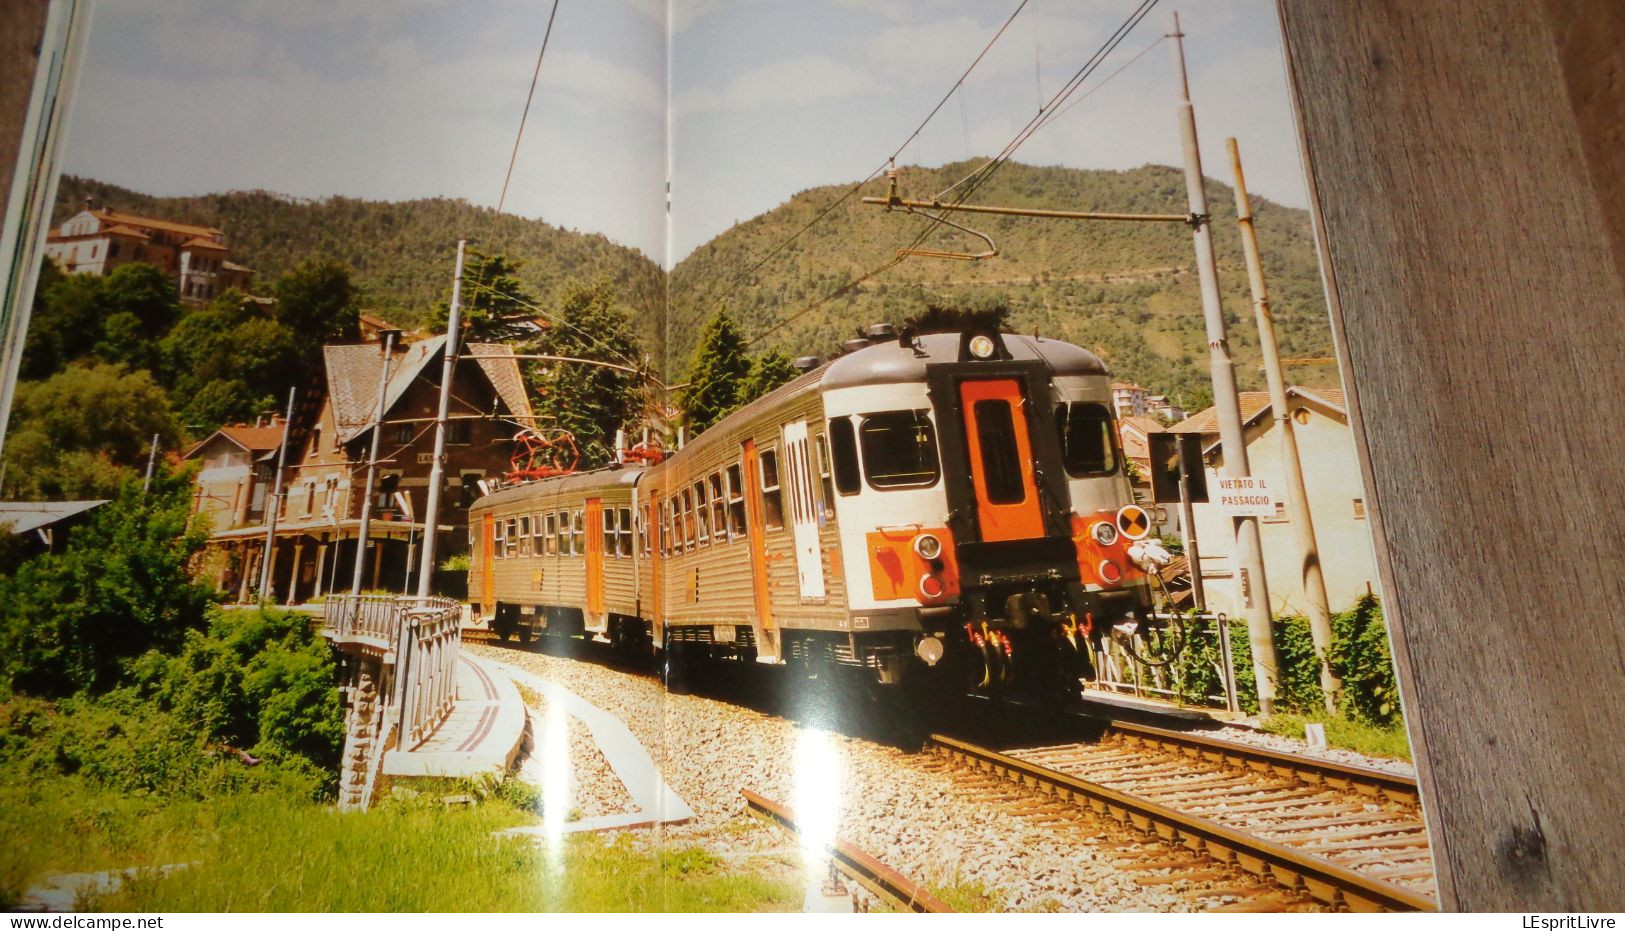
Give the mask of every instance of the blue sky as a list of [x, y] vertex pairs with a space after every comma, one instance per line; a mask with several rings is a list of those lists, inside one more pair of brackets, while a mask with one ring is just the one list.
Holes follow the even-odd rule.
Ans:
[[[563, 0], [506, 205], [516, 213], [607, 236], [669, 264], [719, 233], [811, 186], [856, 181], [877, 166], [941, 96], [1020, 0], [672, 0]], [[99, 0], [64, 156], [65, 170], [164, 195], [261, 188], [306, 198], [338, 194], [384, 199], [445, 195], [495, 205], [550, 4], [544, 0], [238, 0]], [[1225, 178], [1224, 136], [1240, 137], [1253, 190], [1292, 206], [1305, 203], [1271, 0], [1202, 0], [1182, 12], [1207, 174]], [[901, 161], [933, 165], [998, 151], [1135, 5], [1131, 0], [1031, 0], [1004, 37]], [[1165, 42], [1034, 138], [1015, 157], [1032, 163], [1115, 168], [1179, 160], [1170, 53]], [[1171, 0], [1160, 5], [1099, 73], [1105, 75], [1166, 33]], [[670, 237], [662, 210], [669, 156], [673, 186]]]

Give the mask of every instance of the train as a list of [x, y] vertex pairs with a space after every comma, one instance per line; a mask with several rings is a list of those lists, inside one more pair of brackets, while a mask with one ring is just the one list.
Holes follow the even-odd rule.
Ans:
[[501, 638], [586, 637], [661, 659], [670, 689], [689, 690], [713, 660], [782, 665], [810, 677], [843, 674], [928, 695], [943, 688], [1064, 703], [1094, 674], [1094, 650], [1113, 628], [1142, 628], [1152, 622], [1152, 577], [1160, 555], [1148, 513], [1134, 501], [1114, 422], [1108, 369], [1096, 354], [1064, 341], [983, 329], [924, 334], [877, 324], [834, 360], [816, 366], [709, 427], [670, 454], [515, 483], [480, 497], [470, 508], [469, 597], [474, 615]]

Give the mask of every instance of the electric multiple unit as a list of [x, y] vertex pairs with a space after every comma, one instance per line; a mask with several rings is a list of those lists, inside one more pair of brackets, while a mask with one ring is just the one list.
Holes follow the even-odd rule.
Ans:
[[1150, 531], [1149, 516], [1133, 502], [1111, 413], [1108, 372], [1096, 355], [1068, 343], [1018, 335], [976, 332], [893, 337], [888, 329], [870, 343], [802, 376], [725, 418], [658, 465], [621, 466], [529, 482], [482, 497], [471, 510], [471, 602], [501, 637], [547, 634], [597, 636], [629, 649], [665, 651], [670, 683], [682, 688], [707, 656], [789, 665], [814, 675], [842, 668], [866, 671], [884, 685], [934, 682], [1062, 700], [1092, 675], [1090, 642], [1127, 618], [1143, 624], [1150, 603], [1142, 541]]

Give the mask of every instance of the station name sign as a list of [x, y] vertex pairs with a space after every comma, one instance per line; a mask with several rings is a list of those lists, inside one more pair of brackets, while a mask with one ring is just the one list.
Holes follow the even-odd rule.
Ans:
[[1222, 477], [1217, 479], [1213, 500], [1222, 512], [1230, 516], [1241, 517], [1249, 516], [1260, 517], [1272, 517], [1276, 511], [1276, 500], [1267, 480], [1256, 477]]

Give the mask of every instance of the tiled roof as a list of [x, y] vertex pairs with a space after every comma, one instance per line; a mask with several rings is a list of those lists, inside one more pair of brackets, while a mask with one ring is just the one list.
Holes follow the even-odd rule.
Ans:
[[526, 421], [533, 417], [533, 413], [517, 360], [511, 359], [488, 359], [481, 356], [514, 354], [513, 347], [498, 343], [470, 343], [467, 347], [470, 354], [474, 356], [495, 390], [515, 417]]
[[125, 224], [144, 228], [159, 229], [193, 237], [216, 238], [223, 235], [223, 231], [216, 228], [187, 224], [115, 211], [107, 208], [101, 208], [91, 212], [104, 222], [114, 224]]
[[216, 436], [223, 436], [245, 450], [253, 453], [274, 452], [281, 443], [282, 427], [279, 423], [273, 426], [224, 426], [197, 443], [184, 454], [183, 458], [189, 458], [209, 444]]
[[[1220, 431], [1216, 407], [1210, 407], [1169, 428], [1170, 432], [1183, 433], [1216, 434]], [[1341, 389], [1329, 388], [1310, 388], [1292, 386], [1287, 389], [1289, 397], [1294, 395], [1318, 401], [1331, 407], [1340, 413], [1346, 413], [1344, 393]], [[1249, 423], [1269, 409], [1270, 401], [1268, 392], [1258, 391], [1239, 392], [1240, 407], [1244, 424]]]
[[[363, 433], [372, 423], [376, 410], [379, 380], [381, 376], [382, 355], [379, 343], [324, 346], [328, 390], [338, 431], [338, 443], [348, 442]], [[512, 348], [501, 344], [469, 344], [466, 348], [511, 413], [522, 419], [531, 418], [532, 411], [516, 359], [479, 359], [483, 355], [512, 354]], [[446, 336], [441, 335], [407, 345], [392, 364], [386, 399], [386, 411], [393, 408], [428, 363], [441, 357]]]
[[226, 260], [222, 260], [221, 264], [221, 268], [226, 271], [245, 272], [252, 273], [254, 269]]
[[1133, 415], [1120, 418], [1120, 422], [1132, 425], [1144, 433], [1148, 434], [1165, 432], [1166, 428], [1153, 417]]
[[188, 249], [205, 249], [213, 251], [226, 251], [226, 247], [220, 243], [204, 237], [196, 237], [189, 240], [183, 244], [183, 248]]
[[102, 229], [101, 233], [120, 235], [143, 239], [151, 239], [145, 232], [130, 226], [122, 224], [115, 224]]

